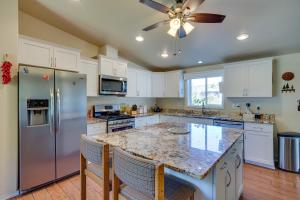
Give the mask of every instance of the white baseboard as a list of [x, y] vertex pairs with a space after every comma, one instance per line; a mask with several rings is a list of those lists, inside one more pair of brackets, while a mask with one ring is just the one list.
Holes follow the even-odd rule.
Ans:
[[5, 194], [0, 196], [0, 200], [6, 200], [14, 197], [19, 195], [19, 191], [15, 191], [15, 192], [9, 194]]
[[275, 170], [275, 165], [273, 164], [274, 165], [270, 164], [264, 164], [252, 161], [246, 160], [245, 159], [245, 163], [256, 165], [262, 167], [271, 169]]

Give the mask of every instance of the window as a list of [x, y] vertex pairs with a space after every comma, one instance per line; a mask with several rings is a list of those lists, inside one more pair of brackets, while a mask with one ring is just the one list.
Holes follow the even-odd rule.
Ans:
[[223, 94], [221, 88], [223, 81], [223, 71], [211, 71], [213, 72], [208, 72], [188, 74], [185, 75], [185, 79], [187, 80], [187, 106], [194, 107], [202, 107], [203, 104], [206, 108], [223, 108], [224, 100]]

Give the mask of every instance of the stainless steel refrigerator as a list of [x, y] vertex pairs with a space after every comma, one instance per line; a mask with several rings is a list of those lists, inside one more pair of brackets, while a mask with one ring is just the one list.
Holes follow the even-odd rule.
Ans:
[[21, 192], [31, 190], [37, 187], [75, 173], [79, 171], [80, 165], [80, 152], [80, 134], [86, 133], [86, 76], [77, 73], [55, 70], [51, 69], [26, 66], [20, 66], [19, 71], [19, 184]]

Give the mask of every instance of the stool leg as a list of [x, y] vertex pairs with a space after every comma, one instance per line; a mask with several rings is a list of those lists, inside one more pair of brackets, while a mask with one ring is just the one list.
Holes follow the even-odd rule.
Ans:
[[193, 193], [190, 197], [190, 200], [194, 200], [194, 195]]
[[81, 200], [86, 200], [86, 178], [85, 171], [87, 167], [86, 161], [85, 157], [81, 154], [80, 155], [80, 175], [81, 191]]

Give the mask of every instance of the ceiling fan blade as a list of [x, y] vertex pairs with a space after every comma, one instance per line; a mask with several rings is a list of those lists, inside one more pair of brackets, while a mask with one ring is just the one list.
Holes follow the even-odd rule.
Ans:
[[150, 0], [139, 0], [139, 2], [144, 4], [154, 9], [163, 13], [168, 14], [170, 10], [171, 9], [166, 6], [154, 1]]
[[180, 39], [186, 37], [187, 33], [186, 35], [186, 31], [185, 31], [183, 26], [181, 26], [178, 31], [178, 36]]
[[159, 27], [167, 24], [171, 21], [169, 20], [165, 20], [160, 22], [159, 22], [149, 26], [143, 29], [143, 31], [150, 31], [151, 30]]
[[226, 16], [217, 14], [205, 13], [195, 13], [186, 18], [186, 22], [187, 21], [199, 23], [222, 23], [224, 20]]
[[183, 5], [182, 9], [185, 10], [187, 8], [191, 9], [190, 10], [190, 12], [192, 12], [196, 10], [205, 0], [186, 0]]

